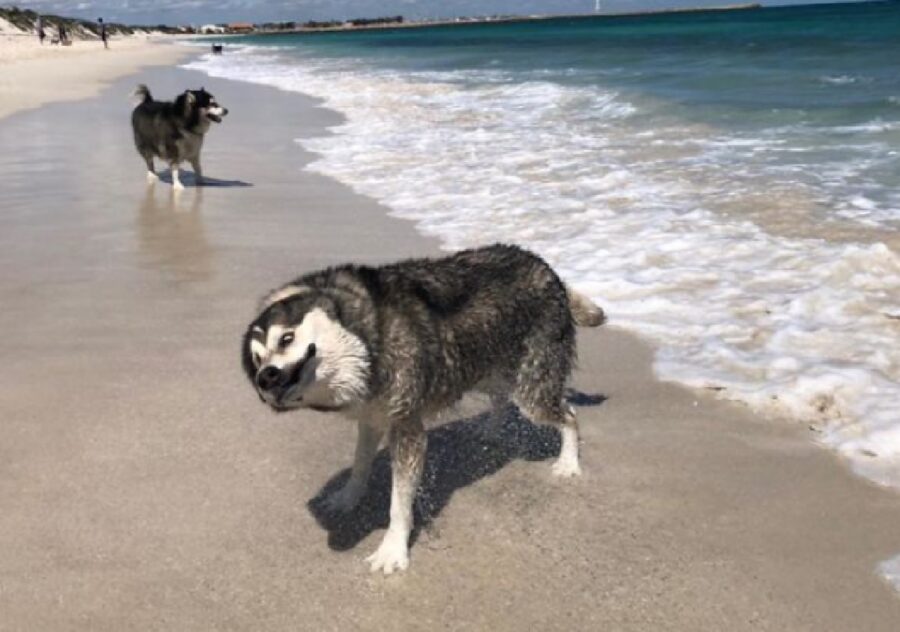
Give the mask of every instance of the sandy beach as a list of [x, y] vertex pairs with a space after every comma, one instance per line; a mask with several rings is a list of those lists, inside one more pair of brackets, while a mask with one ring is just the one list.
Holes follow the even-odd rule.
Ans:
[[[751, 414], [746, 408], [655, 379], [650, 346], [615, 327], [581, 332], [572, 400], [579, 408], [585, 476], [570, 483], [552, 479], [549, 466], [559, 443], [553, 433], [512, 418], [504, 428], [508, 449], [492, 448], [479, 440], [481, 402], [468, 400], [430, 427], [428, 472], [417, 505], [419, 520], [408, 572], [388, 578], [370, 574], [362, 559], [375, 548], [387, 523], [388, 473], [384, 455], [378, 460], [372, 489], [359, 509], [338, 523], [320, 515], [317, 502], [351, 462], [355, 429], [345, 421], [312, 411], [277, 416], [262, 407], [239, 370], [239, 337], [261, 293], [304, 271], [347, 260], [374, 262], [439, 253], [438, 244], [341, 183], [303, 170], [313, 157], [292, 139], [325, 134], [338, 115], [299, 95], [223, 80], [168, 65], [133, 71], [182, 54], [170, 47], [136, 47], [107, 65], [98, 61], [91, 73], [63, 81], [71, 66], [46, 57], [4, 64], [3, 83], [16, 68], [15, 93], [0, 85], [0, 328], [7, 332], [0, 344], [0, 541], [0, 630], [886, 630], [900, 625], [900, 599], [876, 573], [877, 564], [900, 551], [900, 498], [854, 476], [801, 425]], [[203, 163], [213, 185], [173, 195], [167, 179], [148, 189], [130, 136], [128, 92], [139, 82], [161, 96], [204, 84], [231, 113], [207, 140]]]
[[109, 50], [105, 50], [101, 42], [89, 40], [76, 40], [69, 46], [40, 44], [35, 36], [0, 33], [0, 95], [0, 119], [20, 110], [37, 107], [45, 103], [79, 99], [95, 94], [106, 84], [141, 67], [172, 63], [185, 56], [185, 48], [169, 45], [162, 45], [144, 36], [111, 39]]

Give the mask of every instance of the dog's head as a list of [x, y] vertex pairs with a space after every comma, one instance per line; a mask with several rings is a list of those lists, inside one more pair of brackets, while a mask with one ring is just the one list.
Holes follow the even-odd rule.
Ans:
[[367, 394], [370, 363], [369, 352], [364, 342], [341, 323], [339, 306], [333, 297], [306, 286], [290, 285], [271, 294], [263, 303], [261, 313], [248, 327], [244, 335], [242, 347], [242, 363], [246, 373], [262, 401], [277, 411], [306, 407], [321, 410], [337, 410], [348, 407], [362, 400]]
[[197, 122], [202, 124], [207, 121], [211, 121], [216, 123], [220, 123], [223, 117], [228, 114], [228, 110], [218, 104], [214, 96], [206, 91], [204, 87], [199, 90], [188, 90], [179, 96], [176, 103], [188, 119], [192, 119], [196, 117]]

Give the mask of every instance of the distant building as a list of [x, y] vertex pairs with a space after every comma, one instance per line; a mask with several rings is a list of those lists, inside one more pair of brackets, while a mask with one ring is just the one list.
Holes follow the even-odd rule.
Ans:
[[252, 23], [242, 22], [235, 22], [227, 25], [228, 31], [236, 33], [246, 33], [254, 31], [256, 29]]
[[200, 26], [196, 31], [203, 34], [220, 34], [226, 32], [226, 28], [221, 25], [211, 24]]

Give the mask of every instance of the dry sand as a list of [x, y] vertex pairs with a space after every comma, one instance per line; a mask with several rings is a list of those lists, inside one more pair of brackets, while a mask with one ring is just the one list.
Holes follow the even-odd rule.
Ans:
[[[582, 332], [574, 395], [583, 428], [584, 478], [570, 483], [552, 479], [548, 462], [557, 445], [553, 433], [510, 419], [504, 449], [479, 440], [476, 402], [466, 402], [431, 431], [427, 480], [417, 505], [421, 521], [409, 572], [386, 579], [369, 573], [362, 560], [377, 544], [387, 520], [387, 470], [381, 458], [372, 491], [358, 511], [338, 524], [317, 518], [316, 499], [352, 459], [354, 427], [318, 412], [275, 415], [261, 406], [239, 371], [239, 336], [262, 292], [304, 270], [350, 259], [372, 262], [437, 251], [437, 244], [417, 235], [411, 225], [386, 217], [386, 209], [328, 179], [302, 170], [311, 159], [291, 139], [320, 132], [337, 117], [299, 96], [162, 67], [116, 82], [96, 98], [16, 114], [0, 122], [0, 354], [0, 630], [898, 630], [900, 600], [875, 573], [876, 563], [900, 550], [900, 498], [854, 477], [827, 452], [813, 445], [807, 429], [753, 417], [746, 409], [653, 379], [649, 346], [613, 327]], [[204, 163], [217, 185], [173, 195], [168, 184], [146, 189], [141, 162], [131, 147], [127, 102], [120, 97], [139, 81], [165, 96], [203, 82], [232, 112], [208, 139]]]
[[188, 53], [183, 47], [160, 44], [165, 38], [149, 39], [144, 36], [112, 39], [106, 51], [100, 41], [75, 40], [71, 46], [52, 45], [45, 43], [42, 47], [34, 35], [12, 35], [0, 33], [0, 119], [20, 110], [37, 107], [45, 103], [81, 99], [95, 94], [105, 85], [117, 78], [133, 72], [141, 67], [173, 63]]

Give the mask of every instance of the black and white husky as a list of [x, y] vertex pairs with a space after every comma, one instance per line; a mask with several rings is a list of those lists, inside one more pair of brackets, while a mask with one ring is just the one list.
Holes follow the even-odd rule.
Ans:
[[496, 411], [512, 400], [531, 421], [558, 425], [562, 436], [561, 452], [552, 469], [556, 475], [566, 477], [580, 474], [575, 410], [564, 401], [564, 387], [575, 359], [575, 325], [598, 326], [606, 320], [603, 311], [588, 299], [567, 287], [543, 259], [515, 246], [495, 245], [436, 259], [414, 259], [380, 267], [345, 265], [307, 274], [269, 294], [242, 339], [243, 368], [262, 401], [278, 411], [302, 408], [341, 412], [358, 422], [356, 454], [350, 479], [342, 489], [327, 500], [330, 511], [345, 511], [355, 506], [365, 491], [370, 469], [382, 438], [387, 435], [393, 469], [389, 527], [379, 548], [368, 559], [373, 570], [388, 573], [408, 567], [408, 542], [412, 524], [412, 503], [424, 464], [426, 439], [423, 421], [459, 400], [468, 391], [487, 392]]
[[154, 168], [153, 158], [158, 157], [170, 164], [174, 189], [184, 189], [179, 177], [179, 165], [185, 161], [190, 162], [194, 170], [196, 184], [202, 183], [202, 171], [200, 163], [200, 153], [205, 135], [209, 130], [211, 122], [219, 123], [229, 110], [218, 105], [214, 97], [203, 89], [185, 91], [172, 102], [154, 100], [146, 86], [140, 84], [133, 93], [141, 101], [132, 112], [132, 124], [135, 144], [138, 152], [144, 159], [148, 170], [147, 177], [149, 182], [155, 182], [158, 178]]

